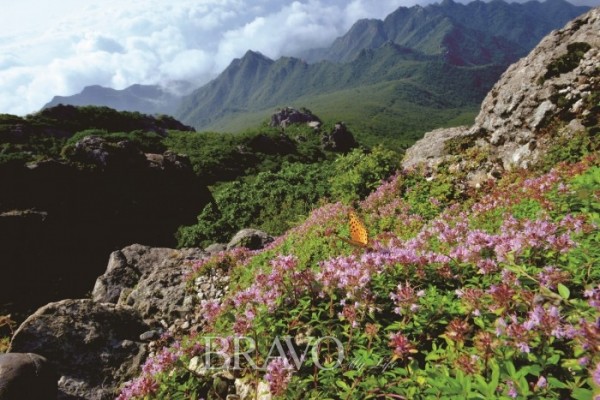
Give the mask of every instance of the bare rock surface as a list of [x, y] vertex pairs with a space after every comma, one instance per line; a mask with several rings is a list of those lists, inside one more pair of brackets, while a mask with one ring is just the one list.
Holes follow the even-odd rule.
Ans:
[[306, 123], [316, 123], [320, 124], [321, 123], [320, 119], [309, 110], [305, 109], [300, 110], [290, 107], [284, 107], [271, 116], [270, 127], [278, 127], [285, 128], [293, 124]]
[[144, 343], [140, 342], [139, 336], [149, 330], [149, 326], [144, 323], [139, 313], [130, 307], [119, 306], [105, 303], [97, 303], [88, 299], [65, 300], [49, 304], [41, 308], [28, 318], [16, 331], [11, 343], [10, 352], [25, 353], [35, 353], [45, 357], [60, 377], [58, 383], [58, 399], [71, 399], [104, 400], [113, 399], [121, 383], [135, 376], [146, 353]]
[[206, 253], [199, 249], [184, 249], [178, 250], [166, 248], [156, 248], [135, 244], [118, 251], [113, 252], [110, 256], [106, 272], [97, 279], [92, 295], [93, 300], [97, 302], [104, 302], [130, 306], [139, 312], [144, 319], [158, 321], [162, 319], [169, 323], [182, 316], [193, 312], [194, 304], [194, 296], [186, 291], [186, 282], [185, 277], [189, 270], [186, 266], [186, 262], [206, 257]]
[[447, 142], [461, 136], [464, 147], [473, 147], [489, 153], [488, 159], [493, 161], [496, 167], [507, 169], [518, 167], [527, 167], [539, 160], [552, 142], [554, 129], [546, 129], [552, 124], [562, 120], [567, 130], [576, 131], [597, 124], [598, 115], [590, 115], [590, 111], [585, 106], [589, 98], [600, 90], [600, 8], [596, 8], [570, 22], [562, 29], [550, 32], [529, 55], [509, 67], [485, 98], [473, 126], [467, 130], [460, 128], [439, 129], [428, 133], [407, 152], [403, 163], [403, 167], [410, 167], [423, 162], [429, 165], [438, 164], [448, 156], [456, 153], [448, 152]]
[[445, 143], [450, 139], [468, 135], [469, 128], [465, 126], [460, 127], [436, 129], [425, 134], [424, 138], [418, 141], [406, 151], [403, 163], [404, 168], [409, 168], [421, 163], [423, 163], [430, 167], [432, 167], [440, 163], [447, 155], [445, 148]]
[[249, 249], [254, 250], [261, 249], [274, 240], [274, 238], [265, 232], [255, 229], [250, 228], [246, 228], [237, 232], [230, 241], [227, 245], [226, 249], [230, 250], [237, 247], [245, 247]]
[[47, 359], [37, 354], [29, 353], [7, 353], [5, 354], [0, 354], [0, 400], [41, 400], [56, 399], [57, 395], [57, 383], [58, 377]]

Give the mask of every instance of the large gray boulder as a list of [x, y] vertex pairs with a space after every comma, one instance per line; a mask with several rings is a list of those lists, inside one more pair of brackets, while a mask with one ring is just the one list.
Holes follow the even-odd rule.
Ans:
[[422, 139], [418, 141], [406, 151], [403, 161], [404, 168], [410, 168], [420, 164], [424, 164], [428, 167], [433, 167], [445, 160], [448, 155], [446, 148], [446, 143], [451, 139], [456, 139], [469, 135], [469, 128], [465, 126], [450, 128], [442, 128], [426, 133]]
[[54, 400], [57, 396], [57, 385], [58, 377], [47, 359], [37, 354], [29, 353], [8, 353], [4, 354], [0, 354], [0, 400]]
[[129, 306], [138, 311], [144, 319], [157, 321], [164, 320], [168, 325], [176, 319], [192, 313], [196, 303], [194, 295], [186, 290], [187, 282], [185, 278], [190, 271], [190, 262], [205, 257], [206, 253], [199, 249], [184, 249], [178, 250], [167, 248], [155, 248], [135, 244], [114, 252], [110, 256], [106, 272], [97, 279], [92, 294], [92, 299], [97, 302], [103, 302]]
[[423, 162], [433, 166], [453, 155], [460, 155], [467, 147], [476, 152], [485, 152], [498, 168], [508, 169], [518, 167], [527, 167], [538, 161], [556, 139], [557, 126], [565, 124], [564, 135], [596, 125], [599, 119], [597, 105], [588, 103], [600, 89], [600, 8], [596, 8], [567, 24], [563, 29], [554, 31], [547, 35], [529, 55], [509, 67], [485, 98], [473, 126], [467, 130], [460, 128], [441, 129], [428, 133], [407, 152], [403, 163], [403, 167], [410, 167]]
[[11, 343], [10, 352], [35, 353], [45, 357], [60, 377], [58, 384], [58, 399], [73, 399], [104, 400], [113, 399], [117, 390], [121, 384], [137, 375], [141, 364], [146, 354], [145, 345], [139, 339], [140, 335], [151, 328], [142, 321], [141, 315], [132, 308], [103, 303], [97, 303], [85, 298], [85, 300], [65, 300], [47, 305], [41, 308], [32, 315], [17, 329]]

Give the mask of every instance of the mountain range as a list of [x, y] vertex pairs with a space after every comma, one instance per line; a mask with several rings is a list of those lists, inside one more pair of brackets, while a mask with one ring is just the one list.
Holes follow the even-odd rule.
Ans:
[[71, 96], [56, 96], [42, 108], [45, 109], [50, 108], [60, 104], [78, 106], [96, 105], [97, 106], [107, 106], [119, 111], [135, 111], [150, 114], [173, 114], [177, 109], [181, 96], [174, 92], [157, 85], [144, 85], [136, 84], [120, 90], [94, 85], [85, 87], [82, 92]]
[[149, 113], [168, 113], [199, 130], [239, 131], [260, 123], [277, 107], [290, 105], [315, 109], [326, 119], [343, 119], [355, 130], [379, 136], [398, 136], [398, 130], [410, 141], [426, 131], [436, 127], [463, 124], [472, 120], [482, 99], [507, 66], [531, 50], [545, 34], [586, 11], [589, 7], [579, 7], [562, 0], [533, 1], [521, 4], [494, 0], [490, 2], [476, 1], [466, 4], [445, 0], [440, 3], [426, 6], [401, 7], [382, 20], [367, 19], [357, 21], [346, 34], [334, 41], [330, 47], [310, 50], [299, 55], [272, 60], [257, 52], [249, 51], [240, 59], [235, 59], [217, 78], [186, 96], [176, 99], [160, 88], [136, 85], [121, 91], [97, 87], [87, 88], [78, 95], [53, 99], [49, 106], [60, 103], [103, 105], [123, 110], [132, 110]]
[[426, 54], [443, 56], [446, 61], [458, 65], [479, 65], [493, 63], [510, 63], [525, 55], [549, 32], [564, 25], [569, 20], [586, 11], [589, 7], [577, 7], [563, 0], [548, 0], [543, 3], [532, 1], [525, 3], [509, 3], [499, 0], [488, 2], [477, 0], [467, 4], [457, 3], [452, 0], [444, 0], [440, 3], [426, 6], [400, 7], [383, 20], [369, 19], [358, 20], [345, 35], [335, 40], [329, 48], [308, 50], [304, 55], [307, 61], [312, 62], [327, 60], [338, 62], [347, 62], [353, 60], [364, 48], [376, 48], [389, 41], [418, 50]]

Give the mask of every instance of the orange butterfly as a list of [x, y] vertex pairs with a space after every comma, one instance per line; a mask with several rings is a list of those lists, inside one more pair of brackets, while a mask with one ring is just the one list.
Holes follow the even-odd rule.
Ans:
[[369, 243], [368, 233], [366, 228], [363, 222], [359, 218], [353, 210], [348, 211], [349, 225], [350, 239], [342, 238], [341, 239], [352, 245], [359, 247], [368, 247]]

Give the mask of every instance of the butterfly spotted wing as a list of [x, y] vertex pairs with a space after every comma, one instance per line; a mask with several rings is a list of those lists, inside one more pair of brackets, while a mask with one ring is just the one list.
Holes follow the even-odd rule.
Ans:
[[369, 242], [367, 229], [363, 223], [352, 209], [348, 214], [349, 224], [350, 240], [347, 240], [347, 242], [353, 245], [360, 247], [367, 247]]

